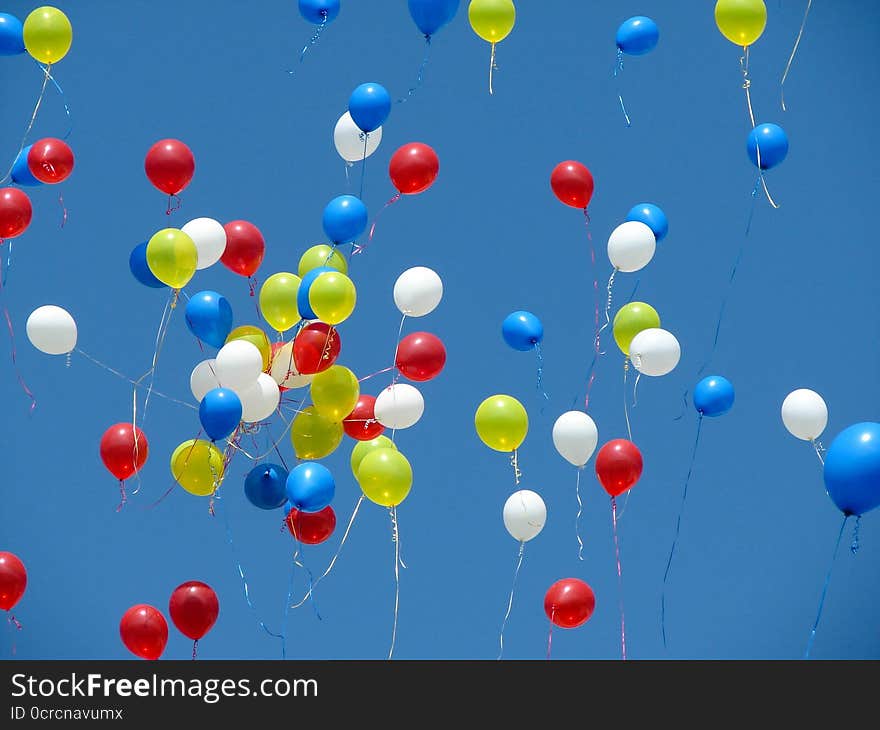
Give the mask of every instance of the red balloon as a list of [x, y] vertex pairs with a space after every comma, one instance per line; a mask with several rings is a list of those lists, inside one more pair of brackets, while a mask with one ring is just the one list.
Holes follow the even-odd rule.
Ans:
[[356, 440], [365, 441], [371, 440], [382, 434], [385, 427], [375, 419], [374, 409], [376, 399], [373, 395], [361, 394], [353, 410], [342, 422], [345, 433]]
[[32, 216], [32, 209], [29, 197], [22, 191], [16, 188], [9, 187], [0, 189], [0, 240], [13, 238], [22, 234], [30, 224]]
[[639, 480], [643, 466], [642, 457], [638, 448], [632, 442], [625, 439], [617, 439], [608, 442], [600, 449], [596, 457], [595, 466], [597, 476], [602, 486], [612, 497], [616, 497], [632, 487]]
[[567, 578], [555, 582], [546, 592], [544, 602], [544, 610], [551, 622], [562, 628], [575, 628], [586, 622], [593, 613], [595, 606], [595, 594], [589, 585], [583, 581], [575, 578]]
[[100, 441], [100, 456], [106, 468], [118, 479], [123, 481], [133, 475], [141, 469], [147, 459], [149, 450], [147, 438], [141, 429], [137, 426], [133, 431], [131, 423], [117, 423], [106, 430]]
[[423, 332], [414, 332], [403, 338], [398, 345], [395, 365], [403, 376], [410, 380], [417, 381], [427, 381], [438, 375], [445, 365], [446, 357], [445, 347], [440, 339], [431, 333]]
[[155, 143], [148, 151], [145, 160], [145, 171], [148, 178], [157, 189], [169, 195], [175, 195], [181, 192], [190, 182], [193, 176], [195, 168], [195, 162], [194, 157], [189, 147], [181, 141], [174, 139], [164, 139]]
[[49, 184], [60, 183], [70, 175], [74, 166], [74, 158], [73, 151], [63, 140], [55, 138], [45, 138], [33, 143], [27, 157], [27, 165], [32, 175], [41, 182]]
[[294, 363], [299, 374], [314, 374], [324, 371], [333, 365], [341, 351], [341, 341], [335, 328], [323, 322], [311, 322], [300, 330], [295, 337], [293, 348]]
[[199, 581], [187, 581], [176, 588], [171, 595], [169, 603], [169, 611], [172, 621], [179, 631], [189, 638], [195, 641], [199, 640], [212, 628], [216, 621], [219, 613], [219, 602], [215, 591], [208, 585]]
[[27, 572], [22, 562], [15, 554], [8, 552], [0, 552], [0, 609], [8, 611], [12, 609], [22, 597], [25, 592], [27, 581]]
[[145, 604], [138, 604], [129, 608], [122, 617], [119, 627], [120, 635], [124, 644], [132, 653], [141, 658], [151, 660], [158, 659], [164, 651], [168, 637], [168, 626], [163, 614], [153, 606]]
[[244, 220], [237, 220], [224, 224], [227, 237], [227, 244], [224, 252], [221, 257], [221, 262], [233, 272], [246, 277], [252, 276], [257, 270], [262, 262], [265, 251], [265, 242], [262, 234], [256, 226]]
[[333, 533], [336, 523], [335, 511], [328, 505], [318, 512], [308, 513], [292, 508], [286, 518], [288, 529], [296, 539], [305, 544], [318, 544], [327, 540]]
[[580, 209], [586, 209], [592, 196], [594, 188], [593, 178], [589, 170], [582, 164], [576, 161], [568, 160], [558, 164], [552, 172], [550, 180], [551, 188], [559, 200], [567, 205]]
[[410, 143], [400, 147], [392, 156], [389, 165], [389, 172], [392, 183], [400, 193], [408, 195], [421, 193], [433, 184], [439, 172], [439, 160], [435, 152], [430, 146], [420, 143]]

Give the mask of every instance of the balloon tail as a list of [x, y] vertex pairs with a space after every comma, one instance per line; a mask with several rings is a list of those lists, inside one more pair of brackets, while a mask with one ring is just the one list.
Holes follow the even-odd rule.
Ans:
[[23, 628], [22, 624], [19, 622], [13, 614], [9, 613], [8, 618], [8, 623], [16, 629], [16, 630], [21, 631]]
[[857, 515], [855, 523], [850, 548], [851, 553], [855, 555], [859, 551], [860, 547], [859, 531], [860, 527], [861, 515]]
[[395, 203], [400, 199], [402, 194], [399, 192], [388, 200], [376, 216], [372, 222], [368, 236], [368, 240], [366, 244], [362, 245], [354, 244], [352, 251], [352, 256], [362, 253], [367, 247], [371, 244], [379, 217], [383, 211], [391, 205]]
[[542, 394], [545, 400], [549, 401], [550, 398], [543, 386], [543, 369], [544, 357], [540, 345], [537, 341], [535, 344], [535, 349], [537, 360], [537, 370], [536, 387]]
[[192, 655], [191, 658], [193, 661], [197, 659], [197, 655], [198, 639], [197, 639], [193, 641]]
[[624, 361], [623, 371], [624, 412], [628, 438], [632, 442], [632, 436], [629, 416], [628, 407], [628, 400], [626, 391], [627, 379], [629, 368], [629, 359], [627, 356]]
[[792, 64], [800, 43], [811, 7], [812, 0], [808, 0], [800, 28], [790, 55], [785, 67], [780, 83], [781, 106], [783, 111], [787, 111], [785, 102], [784, 91], [784, 85], [791, 68]]
[[[616, 62], [613, 72], [613, 76], [616, 80], [622, 73], [624, 68], [623, 55], [622, 49], [618, 48]], [[620, 91], [618, 95], [619, 104], [625, 120], [625, 126], [628, 128], [632, 126], [631, 120], [628, 114], [622, 97], [622, 93]]]
[[180, 196], [176, 194], [169, 194], [168, 201], [166, 209], [165, 214], [169, 216], [181, 207], [182, 200]]
[[489, 94], [494, 95], [493, 84], [493, 79], [494, 71], [498, 69], [496, 62], [496, 43], [492, 41], [491, 48], [489, 70]]
[[361, 172], [359, 194], [358, 196], [362, 201], [363, 195], [365, 176], [366, 162], [368, 146], [368, 133], [361, 133], [359, 136], [364, 140], [364, 146], [361, 164]]
[[575, 521], [576, 535], [578, 546], [578, 560], [583, 561], [583, 553], [584, 545], [580, 533], [580, 523], [583, 507], [579, 486], [580, 482], [580, 477], [583, 467], [579, 467], [577, 470], [576, 487], [575, 491], [578, 508]]
[[517, 561], [508, 600], [507, 608], [502, 623], [499, 636], [499, 653], [497, 657], [498, 661], [502, 659], [504, 650], [504, 632], [511, 613], [515, 590], [523, 560], [524, 554], [525, 541], [521, 541], [519, 548]]
[[514, 472], [515, 481], [515, 485], [518, 486], [522, 477], [522, 473], [519, 467], [518, 458], [518, 453], [517, 449], [514, 449], [510, 458], [510, 462]]
[[423, 78], [426, 67], [429, 60], [431, 47], [431, 36], [426, 33], [425, 38], [426, 46], [424, 56], [418, 70], [416, 81], [414, 86], [410, 87], [407, 93], [404, 97], [397, 99], [397, 103], [404, 103], [413, 96], [416, 90], [420, 88], [423, 82]]
[[0, 301], [2, 304], [3, 315], [6, 322], [11, 348], [11, 357], [18, 382], [24, 393], [31, 401], [29, 412], [33, 413], [37, 404], [36, 398], [26, 383], [17, 364], [17, 351], [15, 341], [15, 335], [11, 317], [5, 301], [5, 292], [4, 287], [6, 283], [7, 275], [8, 271], [11, 267], [12, 244], [10, 240], [9, 245], [9, 251], [7, 258], [6, 267], [3, 267], [2, 255], [0, 255]]
[[[549, 623], [546, 656], [546, 660], [551, 660], [552, 640], [553, 626], [553, 622], [552, 617]], [[550, 614], [555, 617], [555, 610]]]
[[36, 102], [30, 118], [20, 142], [19, 146], [8, 169], [0, 181], [0, 183], [6, 182], [11, 176], [16, 161], [26, 145], [26, 142], [34, 124], [40, 107], [44, 97], [48, 82], [51, 77], [50, 72], [51, 64], [44, 67], [38, 63], [38, 65], [44, 73], [44, 79]]
[[612, 515], [613, 533], [615, 548], [616, 564], [618, 580], [619, 605], [621, 633], [621, 646], [622, 660], [626, 660], [626, 642], [625, 627], [624, 604], [622, 581], [622, 575], [617, 523], [617, 515], [616, 500], [613, 496], [611, 499]]
[[822, 443], [817, 439], [811, 439], [810, 442], [821, 464], [824, 466], [824, 455], [825, 449]]
[[321, 21], [318, 25], [314, 33], [308, 42], [304, 46], [300, 55], [300, 63], [302, 63], [307, 52], [319, 39], [328, 21], [328, 15], [327, 11], [322, 9], [320, 12], [321, 17]]
[[13, 657], [17, 655], [17, 644], [15, 631], [21, 631], [23, 627], [21, 624], [11, 612], [7, 610], [7, 622], [12, 633], [11, 645], [10, 650]]
[[610, 312], [612, 304], [613, 287], [614, 279], [618, 270], [615, 266], [609, 278], [606, 286], [607, 296], [606, 304], [604, 314], [605, 318], [605, 322], [600, 328], [596, 334], [596, 340], [595, 344], [598, 356], [605, 354], [600, 348], [600, 342], [601, 334], [610, 324]]
[[749, 46], [743, 46], [743, 55], [740, 59], [741, 70], [743, 78], [742, 87], [745, 93], [748, 111], [752, 129], [754, 129], [756, 125], [750, 94], [750, 89], [751, 81], [749, 75]]
[[401, 558], [400, 553], [400, 542], [399, 525], [395, 506], [390, 507], [390, 513], [392, 529], [392, 541], [394, 544], [394, 563], [395, 593], [393, 621], [391, 642], [387, 659], [392, 660], [396, 642], [399, 612], [400, 578], [399, 567], [406, 567]]
[[63, 229], [68, 220], [68, 210], [65, 205], [63, 198], [63, 195], [59, 193], [58, 200], [60, 206], [62, 211], [62, 219], [59, 227]]
[[344, 165], [345, 169], [346, 183], [346, 189], [350, 190], [351, 186], [351, 168], [353, 167], [353, 163], [349, 162], [350, 161], [345, 161]]
[[637, 390], [639, 382], [640, 382], [641, 372], [638, 372], [634, 383], [633, 390], [633, 399], [632, 406], [633, 408], [637, 407]]
[[809, 659], [819, 623], [821, 619], [827, 592], [843, 534], [849, 515], [844, 513], [844, 518], [840, 528], [838, 536], [834, 546], [831, 563], [827, 572], [821, 594], [816, 617], [812, 626], [807, 645], [804, 655], [804, 659]]
[[120, 501], [116, 508], [117, 513], [121, 512], [127, 502], [127, 496], [124, 481], [120, 479], [119, 483]]

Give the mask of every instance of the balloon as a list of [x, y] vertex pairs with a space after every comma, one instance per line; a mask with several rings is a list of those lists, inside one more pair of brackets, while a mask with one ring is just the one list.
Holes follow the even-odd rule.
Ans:
[[342, 423], [345, 433], [358, 441], [371, 441], [384, 432], [384, 426], [375, 419], [375, 407], [376, 397], [361, 393], [355, 406]]
[[430, 380], [438, 375], [442, 370], [446, 361], [446, 350], [441, 340], [433, 334], [425, 332], [414, 332], [403, 338], [398, 344], [395, 361], [395, 365], [403, 376], [408, 379], [417, 382]]
[[23, 563], [16, 555], [10, 552], [0, 552], [0, 609], [10, 611], [20, 600], [25, 592], [27, 584], [27, 572]]
[[249, 342], [255, 346], [260, 353], [262, 360], [262, 371], [266, 372], [269, 368], [271, 357], [271, 345], [265, 332], [260, 328], [250, 325], [242, 325], [231, 330], [226, 339], [226, 343], [241, 340]]
[[398, 148], [392, 156], [389, 165], [389, 173], [393, 186], [403, 195], [411, 195], [423, 192], [433, 184], [439, 172], [439, 160], [435, 152], [430, 146], [420, 143], [409, 143]]
[[374, 503], [387, 507], [395, 507], [405, 499], [411, 490], [413, 475], [411, 467], [405, 456], [396, 449], [388, 448], [381, 448], [368, 453], [361, 461], [358, 468], [358, 481], [364, 495]]
[[150, 269], [147, 263], [146, 254], [147, 242], [143, 242], [135, 247], [132, 251], [129, 258], [129, 265], [132, 275], [143, 285], [153, 288], [167, 288], [167, 285], [157, 279]]
[[355, 123], [350, 114], [347, 110], [339, 119], [334, 129], [334, 144], [339, 155], [348, 163], [360, 162], [374, 153], [382, 140], [382, 130], [381, 126], [368, 133], [361, 130]]
[[348, 103], [348, 112], [358, 128], [367, 133], [372, 132], [382, 126], [391, 111], [391, 99], [386, 89], [378, 83], [370, 82], [359, 85], [351, 94]]
[[638, 221], [627, 221], [616, 227], [609, 238], [607, 246], [608, 257], [615, 269], [625, 272], [633, 272], [639, 270], [648, 264], [653, 257], [656, 246], [656, 240], [650, 227]]
[[273, 510], [283, 506], [287, 499], [286, 488], [286, 482], [288, 475], [288, 470], [281, 466], [274, 464], [267, 463], [256, 466], [250, 470], [245, 478], [244, 487], [245, 495], [251, 504], [263, 510]]
[[[11, 173], [11, 179], [13, 183], [25, 186], [39, 186], [44, 184], [32, 174], [28, 165], [28, 155], [33, 145], [28, 145], [21, 150], [15, 160]], [[2, 19], [4, 14], [0, 13], [0, 44], [2, 44]]]
[[0, 189], [0, 240], [14, 238], [22, 234], [30, 224], [32, 216], [32, 209], [29, 197], [23, 191], [10, 187]]
[[374, 408], [375, 417], [383, 426], [393, 429], [403, 429], [413, 426], [422, 416], [424, 409], [424, 400], [419, 390], [407, 383], [396, 383], [387, 387], [377, 396]]
[[304, 544], [319, 544], [327, 540], [332, 534], [336, 525], [336, 517], [333, 508], [329, 505], [320, 511], [311, 513], [305, 512], [292, 508], [286, 516], [286, 523], [291, 534], [295, 539]]
[[643, 16], [634, 16], [623, 22], [618, 28], [616, 35], [616, 45], [619, 50], [629, 55], [643, 55], [654, 49], [659, 39], [659, 30], [655, 22], [650, 18]]
[[242, 403], [239, 397], [233, 390], [221, 387], [213, 389], [207, 392], [200, 402], [199, 417], [202, 427], [212, 442], [227, 437], [235, 431], [242, 419]]
[[321, 272], [312, 283], [308, 290], [309, 305], [316, 317], [327, 324], [336, 325], [346, 320], [354, 310], [356, 302], [356, 289], [353, 282], [346, 275], [336, 271]]
[[221, 386], [216, 374], [216, 359], [208, 359], [202, 361], [195, 366], [191, 373], [190, 380], [190, 387], [195, 399], [200, 402], [208, 391]]
[[180, 632], [190, 639], [197, 641], [204, 637], [214, 625], [219, 614], [219, 600], [214, 590], [208, 585], [200, 581], [188, 581], [178, 586], [173, 592], [169, 601], [169, 613], [174, 624]]
[[213, 443], [200, 439], [191, 439], [182, 443], [176, 448], [171, 457], [170, 462], [172, 477], [188, 492], [197, 496], [211, 496], [223, 479], [224, 471], [224, 460], [223, 455]]
[[298, 274], [301, 278], [314, 269], [321, 267], [338, 271], [344, 274], [348, 273], [348, 265], [346, 259], [337, 249], [326, 244], [319, 244], [309, 248], [300, 258], [298, 266]]
[[145, 173], [152, 184], [159, 190], [169, 195], [177, 195], [189, 184], [194, 174], [195, 164], [193, 153], [187, 145], [179, 140], [173, 139], [164, 139], [157, 142], [149, 149], [145, 158]]
[[600, 483], [607, 493], [613, 497], [618, 496], [634, 486], [641, 476], [643, 465], [641, 453], [637, 447], [632, 442], [625, 439], [615, 439], [604, 444], [597, 454], [595, 462], [596, 473]]
[[286, 483], [287, 500], [297, 509], [301, 511], [311, 513], [320, 511], [330, 504], [335, 494], [335, 481], [330, 471], [322, 465], [314, 462], [307, 461], [300, 464], [290, 471]]
[[511, 452], [515, 450], [524, 442], [528, 429], [528, 417], [525, 409], [519, 401], [509, 395], [494, 395], [484, 400], [477, 409], [475, 415], [475, 428], [480, 439], [491, 449], [504, 452]]
[[829, 495], [836, 506], [846, 515], [860, 516], [880, 505], [880, 424], [873, 422], [861, 422], [848, 427], [835, 437], [825, 455], [824, 468], [824, 482]]
[[751, 45], [761, 36], [766, 26], [767, 10], [763, 0], [717, 0], [714, 11], [715, 21], [722, 35], [737, 46], [744, 47]]
[[260, 373], [256, 382], [239, 394], [242, 405], [242, 421], [249, 423], [256, 423], [269, 418], [276, 410], [280, 402], [280, 390], [278, 385], [271, 375], [264, 373]]
[[734, 401], [734, 389], [730, 381], [720, 376], [706, 376], [694, 387], [693, 398], [694, 406], [701, 416], [717, 417], [726, 414], [731, 408]]
[[797, 438], [811, 442], [818, 438], [825, 429], [828, 419], [828, 410], [824, 399], [815, 391], [808, 389], [798, 389], [788, 394], [782, 403], [781, 412], [782, 421], [787, 430]]
[[259, 295], [259, 303], [261, 314], [270, 326], [280, 333], [289, 329], [300, 321], [299, 313], [297, 307], [297, 296], [301, 280], [299, 276], [285, 272], [280, 272], [272, 275], [262, 283]]
[[192, 334], [202, 341], [215, 348], [220, 348], [224, 345], [232, 327], [233, 319], [232, 307], [226, 297], [214, 291], [206, 290], [197, 293], [190, 298], [185, 307], [185, 317], [187, 326]]
[[43, 138], [32, 144], [28, 153], [27, 160], [28, 167], [32, 175], [41, 182], [48, 184], [57, 184], [68, 178], [74, 168], [74, 158], [73, 151], [63, 140], [55, 138]]
[[23, 37], [23, 24], [16, 16], [6, 13], [0, 13], [0, 56], [9, 56], [21, 54], [26, 50]]
[[323, 322], [312, 322], [301, 329], [293, 340], [293, 357], [296, 369], [299, 373], [311, 375], [324, 371], [333, 365], [341, 351], [341, 340], [335, 328]]
[[342, 441], [343, 433], [342, 423], [331, 421], [318, 413], [314, 406], [308, 406], [295, 417], [291, 429], [291, 440], [297, 458], [301, 459], [314, 460], [326, 457], [334, 451]]
[[471, 0], [468, 9], [468, 15], [471, 26], [475, 33], [484, 40], [493, 44], [502, 41], [511, 31], [515, 22], [515, 7], [512, 0]]
[[77, 340], [77, 325], [72, 316], [63, 308], [53, 305], [44, 305], [33, 311], [28, 318], [26, 324], [26, 330], [28, 338], [35, 348], [47, 354], [54, 355], [67, 354], [75, 348]]
[[224, 228], [226, 235], [226, 246], [220, 259], [221, 263], [236, 274], [247, 277], [252, 276], [258, 269], [263, 259], [265, 251], [265, 241], [259, 229], [250, 222], [242, 220], [236, 220], [225, 224]]
[[506, 317], [502, 324], [502, 336], [507, 345], [516, 350], [521, 351], [534, 350], [543, 338], [543, 326], [540, 320], [532, 313], [520, 310], [513, 312]]
[[642, 222], [650, 228], [654, 234], [657, 244], [668, 234], [668, 221], [666, 216], [662, 209], [651, 203], [639, 203], [630, 210], [626, 217], [626, 221], [635, 221]]
[[140, 658], [148, 660], [156, 660], [161, 656], [167, 643], [168, 635], [168, 628], [166, 620], [159, 610], [149, 604], [138, 604], [129, 608], [124, 614], [119, 625], [120, 636], [124, 644], [129, 651]]
[[322, 224], [325, 234], [332, 243], [337, 244], [351, 243], [362, 234], [366, 227], [368, 219], [367, 208], [360, 199], [352, 195], [341, 195], [330, 201], [325, 208], [322, 215]]
[[593, 194], [594, 188], [594, 180], [589, 170], [580, 162], [569, 160], [558, 163], [552, 171], [550, 181], [551, 188], [556, 196], [562, 203], [578, 209], [586, 210]]
[[636, 370], [642, 374], [655, 377], [666, 375], [676, 367], [680, 359], [680, 345], [676, 337], [666, 330], [659, 328], [648, 328], [638, 333], [632, 340], [629, 347], [629, 356]]
[[176, 228], [165, 228], [154, 234], [149, 240], [146, 250], [146, 258], [148, 266], [156, 278], [172, 288], [177, 289], [183, 288], [191, 279], [195, 272], [198, 259], [198, 253], [194, 242], [187, 234]]
[[223, 225], [213, 218], [201, 217], [189, 221], [180, 229], [190, 237], [197, 247], [197, 270], [202, 270], [211, 266], [220, 260], [227, 246], [227, 234]]
[[297, 294], [297, 306], [301, 319], [317, 320], [318, 318], [311, 306], [309, 299], [309, 293], [312, 285], [317, 278], [323, 273], [337, 271], [331, 267], [319, 266], [309, 271], [301, 280]]
[[215, 361], [214, 370], [217, 378], [223, 387], [243, 391], [255, 383], [263, 369], [263, 357], [258, 348], [249, 340], [230, 340], [220, 348]]
[[396, 280], [393, 291], [393, 296], [395, 304], [402, 314], [412, 317], [421, 317], [430, 313], [439, 305], [443, 294], [443, 284], [438, 274], [428, 267], [418, 266], [405, 270]]
[[316, 25], [322, 25], [330, 22], [336, 18], [340, 10], [340, 4], [339, 0], [299, 0], [298, 4], [300, 14], [308, 21]]
[[567, 578], [555, 582], [548, 590], [545, 595], [544, 606], [545, 613], [553, 624], [562, 628], [575, 628], [586, 622], [591, 616], [595, 607], [595, 594], [589, 585], [583, 581], [575, 578]]
[[359, 393], [359, 383], [357, 378], [351, 370], [341, 365], [334, 365], [329, 368], [315, 375], [310, 386], [310, 393], [312, 401], [319, 414], [334, 422], [341, 422], [353, 409], [358, 401]]
[[72, 27], [68, 18], [60, 9], [50, 6], [41, 6], [32, 11], [25, 19], [22, 30], [23, 42], [28, 53], [36, 60], [44, 64], [54, 64], [61, 60], [68, 52], [72, 43]]
[[397, 450], [396, 444], [386, 436], [380, 435], [373, 439], [366, 441], [359, 441], [353, 449], [350, 458], [350, 464], [355, 480], [359, 482], [359, 469], [362, 462], [366, 456], [380, 449], [388, 449]]
[[311, 382], [312, 375], [299, 373], [295, 363], [294, 348], [294, 341], [285, 343], [277, 342], [272, 344], [272, 360], [269, 373], [279, 387], [279, 391], [303, 387]]
[[776, 124], [765, 123], [757, 126], [749, 133], [746, 146], [748, 157], [754, 165], [762, 170], [771, 169], [783, 161], [787, 155], [789, 146], [788, 139], [783, 129]]
[[408, 7], [410, 15], [422, 34], [428, 38], [453, 19], [459, 9], [459, 0], [408, 0]]
[[552, 431], [553, 444], [560, 455], [570, 463], [579, 468], [584, 466], [595, 451], [598, 441], [598, 431], [595, 423], [591, 417], [582, 411], [569, 411], [559, 416], [555, 422]]
[[634, 337], [640, 332], [649, 328], [658, 328], [661, 323], [659, 315], [653, 307], [643, 302], [630, 302], [620, 308], [613, 320], [612, 331], [614, 338], [621, 352], [627, 357], [630, 353], [630, 345]]
[[111, 426], [103, 433], [99, 446], [99, 451], [102, 462], [109, 472], [119, 480], [124, 481], [139, 471], [146, 461], [149, 453], [148, 441], [143, 431], [137, 427], [133, 428], [132, 423], [121, 422]]
[[523, 489], [515, 492], [508, 497], [503, 508], [503, 521], [506, 529], [514, 539], [520, 542], [526, 542], [537, 536], [542, 530], [546, 522], [547, 512], [546, 506], [541, 496], [531, 490]]

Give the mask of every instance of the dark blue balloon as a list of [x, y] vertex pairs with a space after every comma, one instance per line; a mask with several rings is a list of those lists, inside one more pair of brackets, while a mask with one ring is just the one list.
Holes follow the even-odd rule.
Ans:
[[783, 129], [776, 124], [765, 123], [757, 126], [749, 133], [747, 141], [747, 153], [753, 165], [758, 166], [758, 152], [760, 152], [760, 169], [765, 170], [773, 168], [784, 160], [788, 152], [789, 144], [787, 136]]
[[299, 0], [298, 6], [300, 14], [308, 21], [317, 25], [328, 23], [335, 19], [339, 13], [340, 9], [340, 0]]
[[532, 350], [543, 339], [543, 326], [540, 320], [532, 313], [525, 311], [515, 311], [508, 315], [502, 323], [502, 336], [506, 343], [515, 350], [524, 351]]
[[694, 387], [693, 400], [695, 408], [702, 416], [715, 417], [723, 415], [731, 409], [735, 397], [733, 385], [725, 377], [714, 375], [703, 379]]
[[143, 242], [135, 247], [130, 254], [129, 264], [132, 275], [143, 285], [153, 288], [167, 288], [167, 285], [157, 279], [148, 266], [146, 258], [146, 250], [148, 242]]
[[34, 177], [30, 170], [27, 159], [30, 150], [33, 145], [29, 145], [23, 148], [17, 157], [14, 163], [11, 174], [11, 178], [14, 183], [24, 186], [41, 186], [43, 182]]
[[5, 56], [18, 55], [24, 53], [26, 50], [23, 38], [23, 25], [21, 21], [13, 15], [6, 13], [0, 13], [0, 55]]
[[430, 36], [437, 32], [441, 27], [449, 23], [455, 16], [459, 8], [459, 0], [408, 0], [408, 8], [411, 16], [416, 25], [425, 36]]
[[330, 241], [335, 244], [351, 243], [361, 235], [365, 229], [368, 221], [367, 208], [359, 198], [351, 195], [342, 195], [335, 198], [328, 203], [323, 211], [322, 222], [324, 231]]
[[232, 328], [233, 320], [233, 312], [230, 304], [224, 296], [214, 291], [206, 290], [199, 292], [190, 298], [185, 309], [185, 315], [186, 323], [191, 333], [204, 342], [216, 348], [222, 348]]
[[256, 466], [247, 474], [244, 484], [245, 495], [252, 504], [260, 509], [269, 510], [277, 509], [285, 504], [287, 500], [286, 493], [286, 482], [289, 472], [281, 466], [267, 463]]
[[648, 226], [653, 232], [658, 243], [668, 234], [668, 221], [666, 216], [662, 209], [651, 203], [640, 203], [633, 207], [626, 216], [626, 221], [634, 221], [641, 222]]
[[619, 27], [616, 34], [616, 44], [621, 51], [629, 55], [642, 55], [648, 53], [657, 45], [659, 38], [659, 29], [653, 20], [644, 16], [634, 16], [623, 22]]
[[873, 422], [861, 422], [848, 427], [835, 437], [825, 455], [824, 468], [824, 481], [829, 495], [836, 506], [846, 515], [861, 515], [880, 506], [880, 424]]
[[232, 389], [222, 388], [215, 388], [208, 391], [202, 399], [199, 408], [199, 417], [203, 428], [212, 441], [225, 438], [233, 432], [241, 420], [242, 414], [242, 405], [239, 397]]
[[311, 513], [320, 511], [330, 504], [335, 494], [335, 481], [330, 471], [321, 464], [314, 462], [302, 462], [289, 473], [286, 483], [287, 498], [294, 507], [303, 512]]
[[391, 109], [391, 99], [386, 89], [378, 83], [370, 82], [359, 85], [351, 94], [348, 104], [348, 110], [355, 124], [364, 132], [372, 132], [379, 128], [386, 121]]
[[336, 271], [330, 267], [318, 267], [311, 270], [302, 278], [297, 294], [297, 308], [301, 318], [313, 320], [318, 318], [311, 306], [309, 299], [309, 291], [312, 284], [319, 275], [326, 272]]

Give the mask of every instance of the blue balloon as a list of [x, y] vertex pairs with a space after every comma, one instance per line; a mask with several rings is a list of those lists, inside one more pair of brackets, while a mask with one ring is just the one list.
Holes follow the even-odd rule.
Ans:
[[367, 133], [375, 131], [386, 121], [391, 109], [391, 99], [386, 89], [378, 83], [369, 82], [359, 85], [351, 94], [348, 104], [348, 111], [358, 128]]
[[335, 494], [335, 481], [330, 471], [321, 464], [314, 462], [302, 462], [289, 473], [286, 483], [287, 498], [294, 507], [303, 512], [311, 513], [320, 511], [330, 504]]
[[723, 415], [731, 409], [735, 397], [733, 385], [725, 377], [714, 375], [703, 379], [694, 387], [693, 400], [695, 408], [702, 416], [715, 417]]
[[861, 422], [848, 427], [835, 437], [825, 455], [824, 468], [824, 481], [829, 495], [836, 506], [846, 515], [861, 515], [880, 506], [880, 424], [873, 422]]
[[515, 311], [508, 315], [502, 323], [502, 335], [506, 343], [515, 350], [524, 351], [532, 350], [543, 339], [543, 326], [540, 320], [532, 313], [525, 311]]
[[233, 390], [221, 387], [209, 390], [202, 399], [199, 408], [199, 417], [203, 428], [212, 441], [225, 438], [233, 432], [241, 420], [242, 414], [242, 406], [240, 398]]
[[335, 198], [328, 203], [323, 211], [322, 222], [324, 231], [330, 241], [335, 244], [351, 243], [361, 235], [366, 227], [368, 219], [367, 208], [359, 198], [351, 195], [342, 195]]
[[459, 8], [459, 0], [408, 0], [408, 7], [410, 15], [419, 29], [427, 38], [435, 33], [443, 26], [449, 23], [455, 16]]
[[626, 221], [634, 221], [641, 222], [648, 226], [653, 232], [658, 243], [668, 234], [668, 221], [664, 212], [657, 205], [650, 203], [640, 203], [633, 207], [626, 216]]
[[143, 242], [135, 247], [130, 254], [129, 264], [132, 275], [143, 285], [153, 288], [167, 288], [167, 285], [157, 279], [148, 266], [146, 258], [146, 250], [148, 242]]
[[760, 169], [766, 170], [776, 166], [784, 160], [788, 152], [789, 144], [787, 136], [783, 129], [776, 124], [766, 123], [757, 126], [749, 133], [747, 141], [747, 153], [753, 165], [758, 166], [758, 151], [760, 151]]
[[5, 56], [18, 55], [24, 53], [26, 49], [23, 38], [23, 25], [21, 21], [13, 15], [6, 13], [0, 13], [0, 55]]
[[643, 55], [654, 49], [659, 39], [659, 29], [653, 20], [644, 16], [634, 16], [623, 22], [619, 27], [616, 34], [616, 45], [623, 52], [629, 55]]
[[308, 21], [314, 24], [319, 25], [328, 23], [335, 19], [339, 13], [340, 9], [340, 0], [299, 0], [298, 6], [300, 14]]
[[284, 467], [267, 463], [256, 466], [247, 474], [244, 484], [244, 489], [247, 499], [256, 507], [266, 510], [273, 510], [285, 505], [287, 500], [286, 493], [286, 481], [289, 473]]
[[229, 301], [222, 295], [214, 291], [206, 290], [199, 292], [190, 298], [185, 309], [185, 317], [187, 326], [192, 334], [204, 342], [216, 348], [222, 348], [232, 328], [233, 320], [233, 312]]
[[17, 157], [14, 163], [11, 174], [12, 182], [24, 186], [41, 186], [43, 182], [34, 177], [30, 170], [27, 159], [30, 150], [33, 145], [29, 145], [23, 148]]
[[309, 299], [309, 291], [312, 284], [319, 275], [326, 272], [336, 271], [330, 267], [318, 267], [308, 272], [302, 279], [297, 294], [297, 308], [302, 319], [308, 319], [313, 320], [318, 318], [311, 306]]

